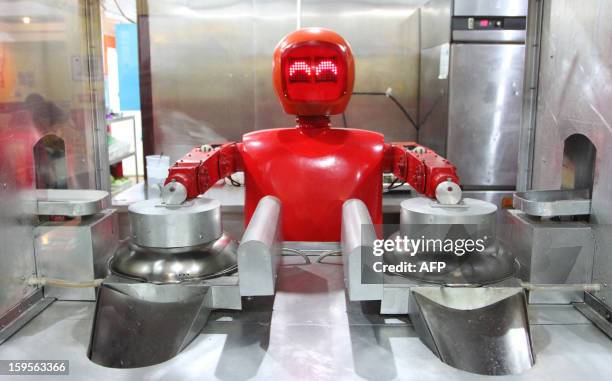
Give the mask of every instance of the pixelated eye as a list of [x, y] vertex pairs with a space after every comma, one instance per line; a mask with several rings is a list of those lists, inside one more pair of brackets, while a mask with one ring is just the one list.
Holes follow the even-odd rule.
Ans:
[[335, 58], [323, 58], [321, 59], [317, 59], [317, 63], [315, 67], [315, 77], [317, 82], [337, 82], [338, 69]]
[[309, 82], [310, 80], [312, 70], [309, 64], [306, 59], [295, 59], [291, 60], [289, 68], [289, 78], [290, 82]]

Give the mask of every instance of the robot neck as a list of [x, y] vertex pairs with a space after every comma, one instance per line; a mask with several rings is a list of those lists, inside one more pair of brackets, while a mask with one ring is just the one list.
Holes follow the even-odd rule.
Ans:
[[319, 116], [297, 116], [296, 119], [297, 127], [302, 128], [329, 128], [331, 125], [330, 117], [325, 115], [321, 115]]

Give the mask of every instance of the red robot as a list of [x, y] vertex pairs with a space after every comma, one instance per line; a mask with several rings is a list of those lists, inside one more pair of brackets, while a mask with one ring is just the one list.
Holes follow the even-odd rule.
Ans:
[[382, 173], [392, 173], [400, 180], [409, 184], [418, 192], [445, 203], [456, 203], [460, 198], [459, 182], [454, 165], [431, 150], [412, 142], [385, 144], [383, 135], [370, 131], [331, 127], [330, 115], [341, 114], [346, 108], [353, 90], [355, 66], [350, 46], [341, 36], [330, 30], [319, 28], [305, 28], [292, 33], [281, 40], [274, 51], [273, 70], [274, 87], [285, 112], [296, 116], [297, 125], [292, 128], [281, 128], [256, 131], [244, 135], [242, 143], [227, 143], [210, 150], [195, 148], [171, 167], [162, 194], [166, 203], [180, 203], [204, 193], [218, 181], [238, 171], [245, 171], [245, 223], [248, 223], [260, 199], [269, 194], [281, 200], [282, 212], [283, 236], [286, 241], [314, 241], [327, 242], [340, 240], [342, 204], [347, 200], [355, 198], [364, 201], [375, 225], [382, 223]]

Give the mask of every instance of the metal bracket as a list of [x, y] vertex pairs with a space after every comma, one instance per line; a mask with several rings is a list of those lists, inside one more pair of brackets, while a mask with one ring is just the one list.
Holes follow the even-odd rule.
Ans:
[[574, 307], [609, 337], [612, 339], [612, 311], [609, 306], [603, 303], [589, 292], [584, 292], [584, 303], [573, 303]]
[[0, 318], [0, 345], [4, 342], [50, 305], [57, 299], [53, 298], [43, 298], [42, 288], [39, 288], [31, 295], [23, 300], [2, 316]]

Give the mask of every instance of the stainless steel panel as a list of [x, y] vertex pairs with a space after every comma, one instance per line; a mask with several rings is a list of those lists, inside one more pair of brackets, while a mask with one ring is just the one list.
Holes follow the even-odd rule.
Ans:
[[452, 44], [451, 49], [448, 131], [448, 139], [447, 158], [456, 165], [461, 182], [465, 187], [514, 187], [516, 183], [518, 151], [518, 143], [522, 105], [523, 78], [525, 49], [524, 45]]
[[[607, 1], [599, 0], [580, 1], [557, 0], [544, 2], [542, 38], [533, 170], [533, 189], [560, 189], [563, 164], [563, 143], [568, 136], [578, 133], [586, 135], [596, 147], [595, 174], [592, 196], [591, 222], [596, 224], [593, 228], [596, 249], [593, 281], [611, 284], [612, 280], [612, 195], [612, 153], [612, 110], [609, 103], [612, 96], [612, 69], [609, 64], [612, 60], [609, 38], [612, 33], [612, 25], [604, 20], [612, 19], [612, 9]], [[612, 306], [612, 286], [595, 293], [600, 298]]]
[[519, 192], [514, 194], [513, 203], [514, 208], [518, 209], [529, 215], [543, 217], [568, 216], [589, 215], [591, 212], [591, 202], [588, 190], [550, 190], [546, 191], [535, 191]]
[[[48, 134], [53, 134], [63, 139], [65, 144], [69, 188], [96, 188], [95, 148], [96, 138], [94, 111], [104, 105], [90, 95], [103, 88], [102, 78], [89, 75], [95, 64], [101, 65], [101, 58], [93, 54], [88, 36], [100, 41], [100, 35], [93, 36], [87, 33], [88, 22], [87, 17], [95, 13], [97, 2], [90, 0], [74, 0], [59, 2], [50, 0], [18, 1], [2, 2], [0, 14], [0, 264], [0, 315], [36, 290], [25, 284], [24, 280], [35, 273], [33, 244], [36, 204], [33, 147], [39, 139]], [[23, 23], [23, 17], [29, 17], [29, 24]]]
[[[105, 212], [88, 218], [77, 219], [66, 222], [47, 222], [36, 227], [35, 248], [36, 264], [39, 276], [76, 282], [87, 282], [106, 277], [108, 273], [108, 261], [114, 253], [118, 245], [117, 215], [114, 210], [106, 210]], [[46, 297], [53, 297], [63, 300], [95, 300], [95, 288], [65, 288], [50, 286], [45, 286], [44, 292]]]
[[242, 302], [239, 285], [239, 275], [235, 273], [229, 276], [224, 276], [212, 279], [208, 282], [212, 284], [211, 289], [211, 293], [209, 293], [206, 303], [207, 307], [218, 309], [225, 309], [242, 310]]
[[526, 16], [528, 8], [528, 0], [454, 0], [453, 9], [453, 15], [458, 16], [506, 16], [511, 17], [522, 16]]
[[[240, 140], [244, 133], [257, 129], [294, 126], [294, 116], [285, 115], [272, 88], [271, 64], [274, 47], [283, 36], [295, 29], [298, 23], [297, 2], [293, 0], [278, 0], [194, 2], [165, 0], [147, 2], [151, 43], [151, 67], [156, 151], [169, 154], [174, 161], [194, 146], [206, 142]], [[383, 92], [390, 87], [394, 95], [415, 119], [417, 111], [418, 77], [418, 18], [412, 17], [422, 0], [390, 0], [375, 4], [369, 1], [302, 1], [300, 25], [330, 27], [342, 34], [352, 45], [357, 61], [356, 92]], [[414, 140], [417, 133], [399, 109], [385, 96], [354, 96], [346, 112], [347, 126], [383, 132], [388, 140]], [[342, 116], [334, 116], [331, 122], [336, 126], [343, 126]]]
[[[187, 3], [180, 1], [165, 0], [148, 2], [150, 20], [153, 87], [162, 91], [169, 90], [172, 94], [156, 94], [154, 100], [155, 113], [162, 118], [156, 125], [157, 150], [180, 145], [187, 147], [209, 141], [240, 140], [243, 133], [256, 129], [292, 126], [295, 122], [294, 117], [284, 114], [273, 89], [271, 65], [274, 48], [283, 36], [295, 30], [297, 17], [295, 0], [224, 1]], [[184, 153], [184, 148], [174, 147], [173, 160]], [[171, 114], [164, 116], [164, 109]]]
[[451, 32], [451, 14], [452, 0], [431, 0], [421, 7], [421, 20], [422, 24], [421, 33], [421, 48], [426, 49], [434, 47], [438, 45], [450, 42]]
[[[386, 0], [381, 2], [345, 0], [338, 1], [316, 0], [302, 0], [301, 27], [326, 27], [334, 30], [343, 36], [351, 45], [356, 61], [356, 75], [354, 92], [384, 92], [390, 87], [395, 96], [412, 117], [416, 121], [418, 104], [419, 30], [418, 16], [414, 13], [424, 0]], [[393, 102], [384, 96], [353, 95], [345, 114], [348, 127], [375, 131], [385, 134], [385, 141], [403, 141], [416, 139], [416, 130]], [[342, 126], [342, 120], [340, 116], [332, 119], [333, 125]]]
[[518, 166], [517, 185], [516, 189], [519, 191], [525, 191], [531, 188], [533, 164], [534, 142], [535, 130], [537, 111], [537, 99], [540, 61], [541, 39], [543, 12], [543, 1], [530, 1], [529, 6], [527, 22], [526, 56], [525, 65], [525, 76], [523, 88], [523, 111], [521, 121], [521, 129], [519, 139], [519, 149]]
[[74, 217], [92, 215], [98, 213], [108, 206], [109, 193], [104, 191], [77, 189], [72, 190], [64, 189], [40, 189], [36, 191], [37, 203], [37, 214], [50, 216], [55, 215]]
[[452, 40], [455, 42], [505, 42], [524, 43], [526, 38], [526, 30], [454, 30], [452, 33]]
[[[520, 263], [519, 277], [524, 281], [539, 284], [573, 284], [590, 283], [592, 279], [592, 269], [595, 246], [591, 226], [582, 222], [563, 222], [541, 219], [529, 216], [517, 210], [509, 210], [504, 214], [505, 220], [499, 232], [499, 237], [505, 247], [513, 253]], [[569, 291], [531, 291], [528, 299], [532, 303], [569, 303], [583, 300], [583, 292]]]
[[463, 191], [463, 197], [473, 198], [490, 202], [497, 206], [498, 210], [496, 220], [497, 229], [498, 233], [504, 223], [505, 219], [504, 215], [505, 213], [504, 203], [504, 199], [511, 199], [513, 196], [513, 191]]
[[421, 50], [420, 82], [419, 86], [420, 90], [419, 99], [419, 123], [420, 127], [418, 137], [418, 142], [445, 156], [446, 151], [447, 141], [449, 82], [448, 78], [440, 75], [440, 64], [441, 56], [444, 45], [439, 45], [434, 47]]
[[254, 104], [254, 130], [283, 127], [290, 127], [295, 125], [295, 117], [285, 114], [273, 88], [272, 75], [272, 58], [275, 46], [285, 35], [295, 30], [298, 18], [297, 0], [253, 0], [253, 29], [252, 34], [243, 36], [252, 39], [254, 50], [253, 64], [254, 78], [254, 93], [252, 97]]
[[[177, 160], [194, 146], [206, 143], [241, 140], [243, 134], [255, 129], [254, 110], [254, 43], [253, 2], [248, 0], [196, 1], [164, 0], [160, 1], [148, 1], [152, 89], [156, 152], [170, 155], [171, 160]], [[271, 57], [267, 64], [271, 66]]]

